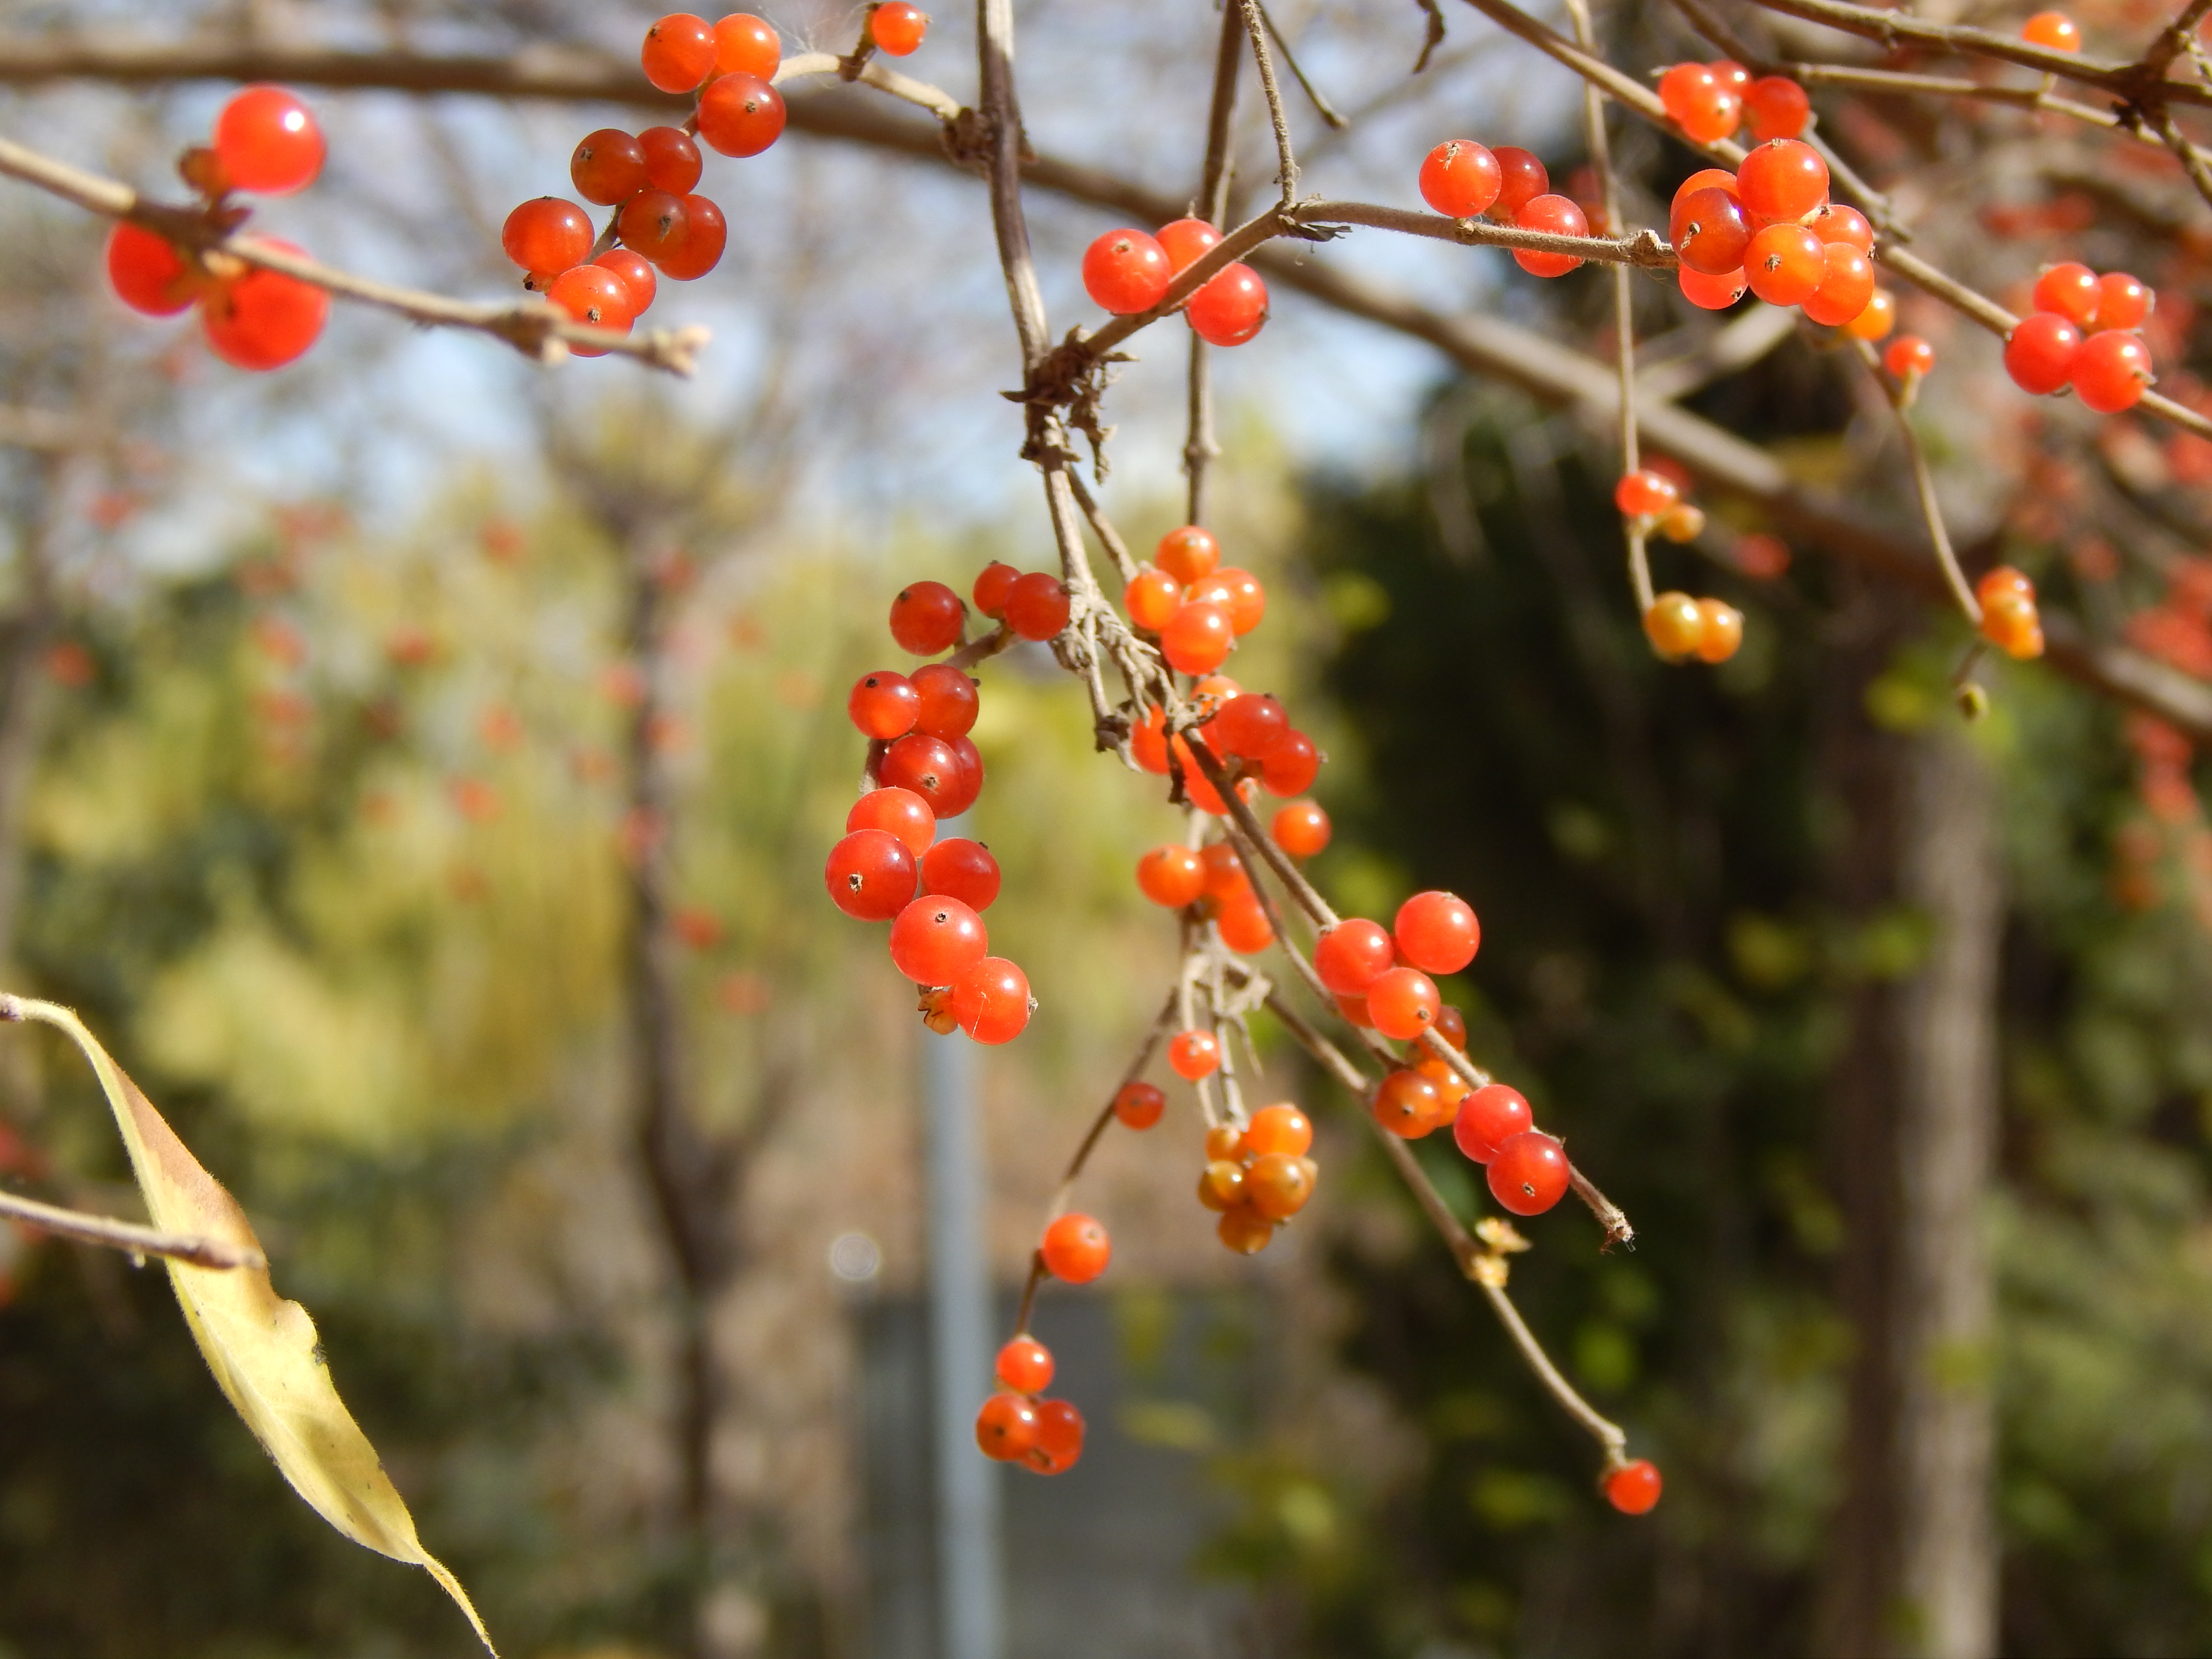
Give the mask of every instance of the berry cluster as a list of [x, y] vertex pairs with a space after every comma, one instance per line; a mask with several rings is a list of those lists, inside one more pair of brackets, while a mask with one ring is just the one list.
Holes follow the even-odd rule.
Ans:
[[1810, 101], [1800, 83], [1785, 76], [1770, 76], [1754, 79], [1742, 65], [1729, 59], [1705, 64], [1681, 62], [1660, 74], [1656, 91], [1668, 117], [1694, 143], [1711, 145], [1733, 137], [1747, 118], [1755, 142], [1799, 137], [1811, 120]]
[[1794, 137], [1773, 137], [1751, 149], [1734, 173], [1722, 168], [1702, 168], [1678, 186], [1670, 210], [1669, 234], [1680, 262], [1678, 278], [1683, 296], [1703, 309], [1725, 309], [1747, 291], [1772, 305], [1799, 307], [1815, 323], [1844, 328], [1856, 338], [1880, 339], [1894, 323], [1894, 301], [1876, 302], [1871, 224], [1856, 210], [1829, 201], [1829, 169], [1816, 149]]
[[[1148, 312], [1163, 301], [1174, 279], [1224, 239], [1217, 228], [1206, 220], [1188, 216], [1163, 226], [1156, 236], [1130, 227], [1109, 231], [1096, 239], [1085, 252], [1081, 268], [1085, 291], [1093, 301], [1112, 314], [1128, 315]], [[1231, 263], [1201, 284], [1183, 303], [1181, 310], [1193, 331], [1210, 343], [1225, 347], [1243, 344], [1256, 336], [1268, 318], [1267, 289], [1259, 273], [1243, 263]]]
[[[825, 866], [825, 887], [841, 910], [860, 920], [891, 921], [888, 947], [898, 969], [921, 988], [921, 1008], [927, 1024], [941, 1036], [958, 1029], [981, 1043], [1003, 1043], [1020, 1034], [1035, 1007], [1025, 975], [1012, 960], [990, 956], [981, 913], [995, 900], [1000, 885], [1000, 867], [984, 843], [963, 837], [937, 838], [938, 820], [963, 813], [980, 796], [984, 764], [969, 736], [981, 709], [978, 683], [952, 662], [923, 664], [909, 677], [885, 668], [862, 676], [848, 696], [848, 715], [870, 742], [866, 790], [856, 802]], [[962, 642], [967, 607], [951, 588], [927, 580], [902, 589], [890, 609], [890, 632], [900, 647], [916, 655], [938, 656]], [[1054, 632], [1066, 622], [1066, 601], [1061, 593]], [[994, 569], [993, 566], [977, 583], [979, 596]]]
[[[204, 337], [216, 355], [236, 368], [257, 371], [272, 370], [300, 357], [320, 335], [329, 311], [329, 295], [322, 289], [276, 271], [242, 264], [229, 256], [198, 257], [145, 226], [122, 220], [110, 235], [105, 260], [111, 285], [125, 304], [147, 315], [173, 315], [198, 303]], [[325, 140], [312, 113], [296, 95], [281, 88], [256, 84], [236, 93], [218, 114], [210, 145], [187, 149], [179, 164], [181, 175], [201, 194], [214, 224], [228, 230], [243, 222], [246, 211], [226, 200], [233, 191], [277, 196], [299, 191], [316, 178], [325, 155]], [[271, 238], [271, 245], [295, 255], [302, 250]]]
[[1048, 1349], [1024, 1333], [1008, 1341], [998, 1354], [994, 1374], [1002, 1389], [989, 1398], [979, 1412], [975, 1431], [979, 1448], [994, 1461], [1016, 1462], [1040, 1474], [1058, 1474], [1073, 1467], [1081, 1455], [1085, 1425], [1080, 1412], [1067, 1401], [1040, 1397], [1054, 1376], [1054, 1364]]
[[1294, 1103], [1280, 1103], [1258, 1109], [1244, 1127], [1225, 1122], [1206, 1131], [1204, 1164], [1197, 1185], [1197, 1197], [1203, 1206], [1220, 1213], [1216, 1232], [1224, 1246], [1239, 1255], [1255, 1255], [1271, 1242], [1278, 1227], [1302, 1210], [1313, 1194], [1319, 1175], [1319, 1164], [1307, 1154], [1313, 1140], [1312, 1124]]
[[[1541, 160], [1528, 150], [1508, 145], [1491, 149], [1471, 139], [1453, 139], [1436, 146], [1425, 159], [1417, 181], [1423, 198], [1435, 211], [1459, 220], [1486, 216], [1516, 228], [1565, 236], [1589, 236], [1589, 222], [1583, 208], [1570, 197], [1551, 193], [1548, 173]], [[1566, 275], [1584, 262], [1570, 255], [1516, 249], [1512, 255], [1524, 270], [1544, 278]]]
[[2042, 270], [2032, 291], [2033, 312], [2016, 325], [2005, 341], [2003, 365], [2016, 385], [2033, 394], [2049, 395], [2070, 388], [2086, 407], [2100, 413], [2116, 413], [2134, 406], [2154, 379], [2150, 353], [2138, 331], [2154, 307], [2155, 295], [2146, 284], [2125, 272], [2097, 273], [2078, 263], [2064, 261]]
[[[774, 144], [786, 124], [786, 106], [771, 82], [782, 58], [776, 31], [757, 16], [734, 13], [713, 24], [689, 13], [660, 17], [645, 33], [640, 61], [648, 81], [664, 92], [696, 94], [694, 111], [681, 126], [657, 125], [635, 134], [610, 127], [587, 133], [571, 155], [570, 174], [574, 189], [587, 203], [613, 210], [605, 230], [597, 231], [583, 207], [551, 195], [521, 204], [510, 213], [502, 227], [502, 249], [525, 273], [525, 286], [541, 294], [577, 321], [626, 333], [656, 298], [659, 274], [685, 282], [702, 276], [717, 265], [727, 244], [727, 223], [720, 205], [696, 190], [703, 171], [698, 137], [725, 155], [749, 158]], [[577, 356], [604, 356], [605, 348], [575, 345]]]
[[1999, 566], [1985, 573], [1977, 584], [1976, 593], [1982, 612], [1980, 632], [1987, 641], [2016, 659], [2031, 659], [2042, 654], [2045, 643], [2033, 581], [2021, 572], [2009, 566]]
[[[1642, 618], [1647, 636], [1662, 659], [1674, 663], [1694, 658], [1714, 665], [1729, 659], [1741, 644], [1744, 619], [1741, 611], [1717, 599], [1694, 599], [1676, 590], [1657, 595]], [[1613, 501], [1636, 534], [1658, 533], [1672, 542], [1687, 542], [1701, 532], [1706, 521], [1703, 511], [1681, 498], [1685, 483], [1655, 466], [1626, 472], [1616, 483]]]

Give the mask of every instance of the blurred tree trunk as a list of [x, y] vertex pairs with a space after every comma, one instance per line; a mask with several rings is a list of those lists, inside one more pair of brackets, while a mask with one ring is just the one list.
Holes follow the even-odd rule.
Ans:
[[1849, 650], [1861, 672], [1838, 677], [1853, 695], [1831, 723], [1828, 774], [1843, 794], [1849, 825], [1838, 860], [1836, 898], [1868, 940], [1910, 920], [1926, 930], [1907, 973], [1884, 976], [1871, 949], [1852, 1002], [1850, 1036], [1832, 1081], [1834, 1134], [1846, 1231], [1838, 1289], [1855, 1335], [1844, 1442], [1844, 1490], [1824, 1567], [1814, 1646], [1834, 1659], [1988, 1659], [1996, 1644], [1996, 1554], [1991, 1512], [1993, 1429], [1985, 1362], [1992, 1300], [1982, 1218], [1995, 1113], [1997, 958], [2003, 911], [1994, 780], [1947, 709], [1926, 729], [1905, 737], [1871, 729], [1858, 699], [1899, 636], [1902, 619], [1887, 610]]

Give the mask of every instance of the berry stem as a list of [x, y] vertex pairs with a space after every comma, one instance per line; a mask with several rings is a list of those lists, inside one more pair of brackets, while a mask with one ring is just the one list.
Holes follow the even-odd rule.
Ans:
[[1917, 499], [1944, 580], [1970, 626], [1978, 631], [1982, 623], [1982, 608], [1960, 567], [1942, 512], [1932, 473], [1921, 442], [1908, 414], [1908, 388], [1882, 370], [1875, 349], [1869, 342], [1853, 340], [1856, 353], [1882, 390], [1893, 411], [1913, 476]]
[[[1192, 214], [1218, 228], [1227, 215], [1233, 164], [1231, 141], [1243, 53], [1241, 20], [1232, 8], [1224, 7], [1208, 121], [1206, 149], [1200, 191]], [[1220, 453], [1216, 440], [1208, 342], [1194, 331], [1189, 344], [1188, 436], [1182, 456], [1188, 483], [1185, 522], [1203, 525], [1206, 474], [1209, 463]]]
[[1298, 174], [1287, 119], [1276, 81], [1267, 27], [1262, 20], [1258, 0], [1233, 0], [1243, 20], [1267, 104], [1279, 158], [1279, 181], [1282, 207], [1287, 210], [1295, 200]]

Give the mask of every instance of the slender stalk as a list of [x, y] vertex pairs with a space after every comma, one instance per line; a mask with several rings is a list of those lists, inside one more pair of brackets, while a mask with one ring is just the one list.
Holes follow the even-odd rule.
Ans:
[[1906, 389], [1881, 368], [1878, 356], [1870, 343], [1854, 341], [1857, 355], [1875, 380], [1893, 411], [1912, 473], [1917, 500], [1942, 576], [1955, 602], [1971, 626], [1978, 629], [1982, 622], [1982, 609], [1960, 568], [1942, 513], [1931, 470], [1923, 446], [1909, 416]]
[[81, 1243], [117, 1249], [137, 1256], [158, 1256], [210, 1269], [266, 1270], [268, 1261], [259, 1251], [204, 1237], [174, 1233], [46, 1204], [0, 1191], [0, 1217]]
[[[1232, 173], [1231, 143], [1236, 103], [1243, 57], [1243, 23], [1235, 0], [1224, 0], [1208, 122], [1206, 148], [1200, 191], [1193, 207], [1196, 216], [1218, 228], [1227, 214]], [[1182, 457], [1187, 482], [1186, 523], [1203, 524], [1206, 471], [1218, 454], [1208, 343], [1194, 331], [1188, 346], [1188, 434]]]
[[1283, 207], [1288, 208], [1296, 198], [1298, 173], [1287, 118], [1276, 81], [1267, 32], [1261, 15], [1257, 0], [1225, 0], [1225, 3], [1233, 3], [1243, 15], [1273, 131], [1279, 160], [1279, 183]]

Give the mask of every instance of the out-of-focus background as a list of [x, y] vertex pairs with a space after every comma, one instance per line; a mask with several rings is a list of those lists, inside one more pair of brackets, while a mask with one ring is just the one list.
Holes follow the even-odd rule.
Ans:
[[[709, 160], [731, 252], [706, 280], [665, 286], [655, 317], [715, 330], [688, 385], [616, 359], [542, 372], [480, 340], [343, 307], [302, 365], [252, 379], [212, 360], [188, 321], [137, 319], [96, 280], [103, 228], [15, 186], [0, 190], [0, 953], [9, 985], [76, 1006], [239, 1197], [269, 1242], [277, 1285], [315, 1311], [334, 1377], [507, 1652], [544, 1659], [926, 1659], [939, 1648], [921, 1094], [926, 1044], [877, 929], [847, 921], [818, 885], [862, 759], [842, 708], [852, 678], [903, 665], [883, 617], [897, 585], [1052, 562], [1018, 422], [982, 191], [929, 162], [798, 134], [743, 164]], [[1662, 550], [1662, 580], [1720, 592], [1749, 617], [1742, 654], [1717, 672], [1655, 664], [1643, 647], [1618, 550], [1603, 432], [1291, 294], [1255, 344], [1216, 354], [1225, 452], [1211, 515], [1271, 595], [1267, 624], [1231, 665], [1287, 699], [1328, 751], [1318, 877], [1343, 909], [1387, 916], [1407, 892], [1445, 886], [1481, 913], [1486, 943], [1447, 995], [1634, 1221], [1632, 1253], [1571, 1206], [1529, 1224], [1513, 1285], [1563, 1366], [1667, 1473], [1665, 1500], [1629, 1521], [1591, 1490], [1590, 1443], [1537, 1388], [1377, 1158], [1355, 1105], [1261, 1025], [1267, 1094], [1300, 1098], [1321, 1122], [1319, 1197], [1273, 1249], [1231, 1258], [1192, 1197], [1199, 1124], [1186, 1091], [1159, 1128], [1113, 1132], [1080, 1200], [1113, 1228], [1112, 1271], [1085, 1290], [1048, 1287], [1038, 1321], [1092, 1439], [1058, 1480], [1000, 1472], [1011, 1656], [1735, 1655], [1916, 1646], [1913, 1605], [1865, 1604], [1899, 1523], [1946, 1480], [1897, 1446], [1881, 1402], [1931, 1390], [1969, 1475], [1936, 1578], [2019, 1654], [2202, 1653], [2212, 1648], [2212, 843], [2186, 769], [2159, 733], [2038, 669], [1991, 671], [1996, 711], [1970, 738], [1945, 678], [1963, 643], [1953, 623], [1829, 563]], [[0, 1655], [9, 1659], [463, 1655], [471, 1642], [435, 1587], [331, 1534], [285, 1487], [222, 1401], [155, 1272], [0, 1231]], [[988, 921], [1042, 1007], [1018, 1042], [975, 1061], [1001, 1329], [1036, 1229], [1074, 1140], [1118, 1079], [1170, 969], [1173, 923], [1143, 902], [1133, 860], [1181, 818], [1145, 780], [1093, 754], [1081, 694], [1039, 649], [997, 659], [975, 732], [990, 779], [973, 830], [1006, 872]], [[1939, 341], [1924, 422], [1963, 540], [2085, 616], [2158, 617], [2170, 659], [2203, 641], [2196, 453], [2018, 399], [1993, 372], [1994, 349], [1908, 298], [1907, 320]], [[496, 228], [516, 201], [563, 191], [578, 136], [635, 110], [393, 93], [314, 94], [332, 142], [325, 178], [256, 221], [337, 263], [454, 293], [505, 291]], [[1929, 222], [1923, 245], [1993, 290], [2088, 248], [2160, 285], [2161, 362], [2179, 367], [2197, 248], [2142, 205], [2200, 205], [2154, 165], [2116, 173], [2098, 140], [1883, 106], [1839, 126]], [[1275, 16], [1352, 129], [1300, 121], [1310, 188], [1409, 204], [1429, 145], [1447, 136], [1583, 159], [1576, 88], [1468, 12], [1410, 82], [1422, 12], [1285, 0]], [[1206, 7], [1019, 8], [1030, 136], [1179, 198], [1196, 178], [1216, 16]], [[389, 3], [0, 6], [9, 40], [191, 41], [428, 53], [600, 50], [628, 61], [645, 12]], [[1691, 400], [1911, 532], [1887, 416], [1843, 359], [1796, 336]], [[27, 1031], [0, 1037], [0, 1164], [11, 1185], [129, 1213], [127, 1175], [103, 1107], [74, 1057]], [[0, 98], [0, 133], [161, 190], [228, 89], [221, 82], [20, 84]], [[1587, 343], [1607, 313], [1596, 275], [1540, 284], [1498, 255], [1364, 234], [1305, 254], [1449, 313], [1480, 309]], [[1915, 1183], [1942, 1146], [1912, 1140], [1929, 1042], [1990, 1048], [1943, 1121], [1986, 1137], [1952, 1282], [1902, 1281], [1893, 1268]], [[1142, 339], [1111, 397], [1109, 509], [1139, 543], [1181, 521], [1179, 326]], [[1115, 221], [1031, 192], [1055, 326], [1085, 319], [1078, 255]], [[1638, 65], [1711, 55], [1656, 9], [1616, 8], [1613, 50]], [[949, 6], [908, 70], [958, 95], [973, 84], [970, 21]], [[842, 49], [858, 9], [796, 1], [767, 11], [787, 44]], [[1642, 221], [1692, 167], [1687, 154], [1624, 134]], [[1718, 326], [1654, 284], [1638, 305], [1669, 349]], [[1964, 1339], [1911, 1346], [1939, 1293], [1988, 1298]], [[1437, 1143], [1418, 1152], [1463, 1213], [1486, 1204], [1471, 1166]], [[1240, 191], [1273, 173], [1262, 115], [1239, 121]], [[2084, 9], [2120, 56], [2160, 14]]]

